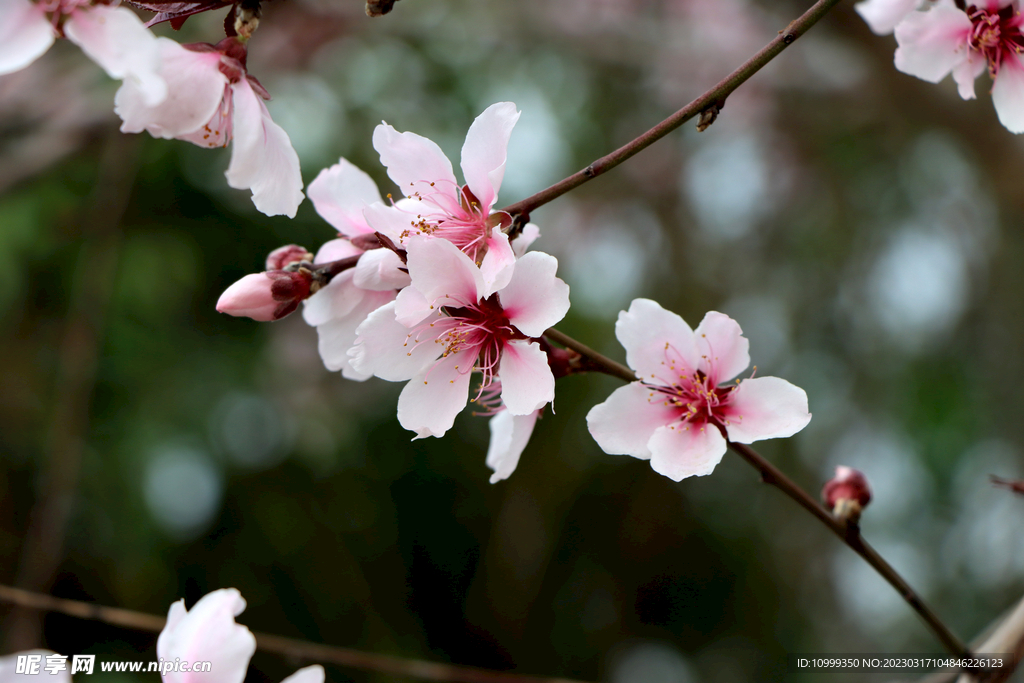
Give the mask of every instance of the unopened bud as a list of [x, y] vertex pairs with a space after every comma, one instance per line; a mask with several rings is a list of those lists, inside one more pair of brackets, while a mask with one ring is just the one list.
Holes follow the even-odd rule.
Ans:
[[229, 287], [219, 298], [216, 308], [220, 312], [235, 316], [248, 317], [258, 321], [272, 321], [281, 319], [297, 309], [300, 302], [309, 297], [316, 288], [313, 274], [308, 270], [303, 268], [294, 272], [277, 270], [247, 275]]
[[373, 17], [385, 15], [392, 10], [394, 3], [398, 0], [367, 0], [365, 9], [367, 16]]
[[286, 245], [276, 249], [269, 254], [266, 261], [266, 267], [267, 271], [282, 270], [291, 263], [302, 262], [312, 262], [314, 257], [312, 253], [308, 252], [305, 248], [297, 245]]
[[822, 498], [825, 504], [832, 512], [835, 517], [846, 522], [853, 524], [857, 523], [863, 510], [871, 500], [871, 491], [865, 476], [857, 470], [844, 466], [837, 466], [835, 477], [826, 483], [822, 491]]

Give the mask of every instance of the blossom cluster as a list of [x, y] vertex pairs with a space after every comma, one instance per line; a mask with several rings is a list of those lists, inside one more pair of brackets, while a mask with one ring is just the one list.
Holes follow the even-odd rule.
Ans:
[[[544, 334], [569, 311], [569, 288], [557, 275], [557, 259], [542, 252], [526, 250], [540, 234], [535, 224], [518, 225], [508, 213], [495, 208], [505, 168], [509, 137], [520, 114], [512, 102], [490, 105], [471, 125], [462, 150], [461, 165], [466, 184], [459, 184], [448, 157], [429, 139], [381, 123], [373, 134], [374, 149], [403, 196], [385, 201], [370, 176], [344, 159], [319, 174], [306, 190], [318, 213], [339, 233], [311, 258], [306, 249], [290, 244], [271, 253], [265, 272], [246, 276], [226, 290], [218, 302], [218, 311], [274, 321], [304, 302], [303, 318], [318, 331], [320, 354], [326, 366], [349, 379], [406, 382], [397, 405], [398, 421], [419, 438], [444, 435], [469, 402], [476, 404], [478, 414], [490, 415], [491, 442], [486, 461], [496, 482], [512, 474], [540, 416], [554, 399], [555, 379], [568, 373], [565, 350], [555, 349]], [[589, 412], [588, 426], [605, 452], [650, 459], [655, 470], [673, 479], [710, 473], [726, 451], [726, 439], [741, 443], [796, 434], [810, 420], [805, 392], [783, 380], [766, 376], [721, 386], [749, 366], [747, 343], [736, 321], [712, 311], [694, 332], [679, 316], [640, 298], [620, 318], [616, 330], [638, 379]]]
[[[153, 137], [182, 139], [207, 148], [223, 147], [233, 141], [231, 159], [226, 174], [229, 187], [250, 190], [256, 208], [266, 214], [294, 216], [303, 197], [299, 161], [285, 131], [272, 121], [264, 102], [271, 95], [246, 69], [247, 43], [259, 20], [250, 11], [233, 7], [235, 21], [226, 23], [229, 35], [217, 44], [199, 43], [185, 45], [154, 35], [133, 11], [105, 0], [0, 0], [0, 76], [23, 69], [45, 53], [59, 36], [69, 39], [112, 77], [123, 82], [115, 97], [115, 113], [123, 120], [121, 131], [128, 133], [149, 132]], [[153, 21], [168, 20], [169, 16], [157, 15]]]
[[894, 33], [898, 45], [894, 59], [897, 70], [933, 83], [938, 83], [951, 74], [961, 97], [966, 100], [976, 98], [975, 81], [986, 70], [992, 82], [991, 96], [999, 121], [1013, 133], [1024, 133], [1024, 62], [1021, 54], [1024, 49], [1023, 21], [1019, 0], [983, 0], [957, 3], [952, 0], [865, 0], [855, 6], [874, 32], [881, 34]]

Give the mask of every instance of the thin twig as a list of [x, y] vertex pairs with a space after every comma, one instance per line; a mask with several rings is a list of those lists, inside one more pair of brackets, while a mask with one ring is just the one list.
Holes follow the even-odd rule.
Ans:
[[[746, 62], [709, 90], [643, 134], [611, 153], [597, 160], [582, 170], [529, 197], [501, 209], [513, 216], [522, 213], [528, 213], [618, 165], [673, 131], [688, 120], [707, 111], [717, 113], [724, 105], [726, 97], [773, 59], [808, 30], [841, 0], [819, 0], [797, 19], [792, 22], [774, 39]], [[704, 122], [709, 125], [715, 114], [708, 113]]]
[[[970, 656], [970, 650], [960, 641], [896, 571], [863, 539], [857, 525], [847, 525], [840, 521], [776, 467], [747, 445], [729, 442], [729, 446], [747, 462], [759, 471], [764, 482], [774, 486], [794, 500], [820, 521], [856, 552], [898, 591], [907, 603], [919, 614], [949, 651], [958, 656]], [[551, 328], [544, 333], [545, 337], [590, 358], [601, 371], [627, 381], [638, 381], [635, 373], [625, 366], [596, 352], [561, 332]]]
[[[314, 643], [261, 633], [254, 633], [258, 649], [304, 661], [332, 664], [354, 669], [449, 683], [582, 683], [571, 679], [539, 677], [458, 665], [403, 658]], [[32, 609], [56, 612], [75, 617], [142, 631], [160, 632], [165, 624], [165, 618], [140, 612], [77, 601], [0, 585], [0, 601]]]

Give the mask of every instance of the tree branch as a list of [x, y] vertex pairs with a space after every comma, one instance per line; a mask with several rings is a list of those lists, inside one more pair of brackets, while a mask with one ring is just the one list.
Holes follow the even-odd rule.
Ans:
[[[570, 679], [538, 677], [459, 665], [403, 658], [308, 642], [262, 633], [254, 633], [258, 649], [298, 660], [332, 664], [349, 668], [448, 683], [581, 683]], [[165, 624], [165, 618], [135, 611], [109, 607], [32, 592], [0, 584], [0, 601], [31, 609], [56, 612], [83, 619], [98, 621], [116, 626], [143, 631], [160, 632]]]
[[811, 8], [781, 31], [779, 35], [746, 62], [709, 90], [643, 134], [611, 153], [597, 160], [582, 170], [533, 195], [501, 209], [513, 216], [523, 213], [528, 213], [613, 168], [673, 131], [691, 118], [701, 114], [701, 129], [711, 125], [728, 96], [808, 30], [841, 0], [818, 0]]

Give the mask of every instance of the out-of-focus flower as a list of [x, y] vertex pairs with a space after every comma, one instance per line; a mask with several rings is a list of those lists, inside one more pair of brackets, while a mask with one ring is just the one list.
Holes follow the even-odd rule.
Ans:
[[364, 220], [363, 209], [382, 200], [376, 185], [368, 175], [343, 158], [338, 164], [322, 171], [308, 187], [308, 194], [318, 213], [339, 232], [340, 238], [323, 244], [314, 261], [319, 264], [355, 256], [359, 258], [356, 268], [337, 274], [330, 282], [307, 301], [303, 310], [304, 320], [317, 329], [321, 359], [329, 370], [340, 371], [347, 379], [366, 380], [372, 373], [359, 373], [349, 363], [348, 351], [355, 344], [357, 328], [371, 312], [394, 300], [398, 290], [410, 283], [399, 257], [392, 250], [379, 248], [364, 251], [360, 244], [370, 240], [376, 242], [373, 229]]
[[[59, 655], [52, 651], [39, 649], [15, 653], [4, 657], [0, 657], [0, 683], [30, 683], [45, 680], [49, 683], [72, 683], [72, 677], [70, 673], [71, 665], [66, 656]], [[52, 662], [49, 671], [46, 667]]]
[[898, 70], [936, 84], [952, 72], [962, 99], [973, 99], [975, 95], [974, 80], [987, 69], [993, 81], [992, 98], [999, 121], [1014, 134], [1024, 132], [1024, 64], [1019, 53], [1024, 49], [1024, 35], [1021, 30], [1024, 20], [1020, 14], [1018, 0], [989, 0], [970, 6], [966, 12], [957, 8], [951, 0], [938, 0], [928, 12], [911, 12], [894, 30], [898, 45], [895, 55], [895, 65]]
[[402, 290], [395, 301], [373, 312], [357, 330], [357, 344], [349, 353], [354, 369], [391, 381], [409, 381], [399, 398], [398, 417], [402, 426], [422, 437], [444, 435], [468, 401], [470, 375], [475, 369], [483, 374], [479, 397], [496, 379], [501, 381], [500, 397], [510, 415], [529, 415], [553, 400], [554, 380], [545, 352], [532, 340], [563, 318], [569, 307], [568, 286], [556, 277], [557, 259], [535, 251], [514, 262], [514, 270], [503, 287], [486, 285], [482, 272], [464, 252], [447, 240], [416, 237], [407, 243], [411, 285]]
[[[256, 641], [252, 633], [234, 620], [247, 606], [237, 589], [220, 589], [205, 595], [190, 610], [186, 610], [183, 599], [173, 603], [168, 613], [167, 622], [157, 640], [157, 654], [163, 661], [210, 662], [210, 672], [179, 671], [162, 672], [162, 680], [167, 683], [243, 683], [250, 659], [256, 648]], [[325, 676], [322, 666], [315, 665], [299, 670], [281, 683], [323, 683]]]
[[628, 311], [620, 312], [615, 334], [626, 351], [628, 364], [640, 380], [619, 388], [587, 414], [589, 430], [604, 452], [649, 459], [654, 470], [674, 480], [710, 474], [726, 452], [726, 438], [739, 443], [790, 436], [803, 429], [810, 420], [806, 392], [784, 380], [773, 377], [751, 378], [724, 387], [719, 384], [736, 376], [749, 366], [748, 342], [736, 321], [721, 313], [709, 312], [694, 332], [681, 317], [646, 299], [634, 299]]
[[872, 496], [871, 490], [866, 478], [860, 471], [849, 467], [840, 465], [836, 467], [835, 476], [825, 484], [822, 490], [822, 500], [837, 518], [850, 522], [855, 523], [859, 520], [861, 513], [871, 500]]
[[873, 32], [879, 35], [886, 35], [893, 32], [894, 28], [909, 14], [917, 8], [922, 0], [865, 0], [855, 4], [854, 8], [869, 26]]
[[[379, 125], [374, 132], [373, 143], [391, 177], [404, 197], [391, 206], [378, 202], [364, 213], [372, 228], [402, 241], [418, 235], [446, 239], [463, 251], [481, 268], [485, 283], [501, 286], [508, 281], [515, 258], [507, 236], [499, 229], [510, 225], [511, 217], [503, 212], [492, 212], [504, 174], [509, 137], [520, 115], [512, 102], [502, 102], [489, 106], [471, 125], [463, 147], [461, 164], [466, 185], [460, 186], [455, 177], [451, 163], [435, 142], [411, 132], [400, 133], [386, 123]], [[525, 233], [519, 240], [530, 239]]]
[[48, 50], [58, 35], [63, 35], [77, 45], [113, 78], [123, 80], [137, 91], [140, 100], [149, 106], [155, 106], [164, 100], [167, 94], [167, 86], [161, 75], [160, 53], [156, 38], [130, 9], [102, 4], [93, 5], [79, 0], [34, 3], [27, 0], [0, 0], [0, 74], [10, 73], [26, 67]]
[[121, 131], [135, 133], [145, 130], [155, 137], [183, 139], [204, 147], [222, 147], [233, 141], [231, 159], [226, 174], [229, 186], [238, 189], [250, 189], [255, 207], [265, 214], [294, 216], [303, 198], [299, 161], [286, 132], [272, 120], [263, 100], [270, 96], [256, 79], [246, 72], [246, 49], [242, 39], [230, 36], [216, 46], [201, 43], [184, 46], [165, 38], [157, 39], [162, 62], [160, 72], [167, 84], [167, 98], [157, 105], [148, 102], [134, 83], [126, 81], [115, 96], [115, 111], [123, 120]]

